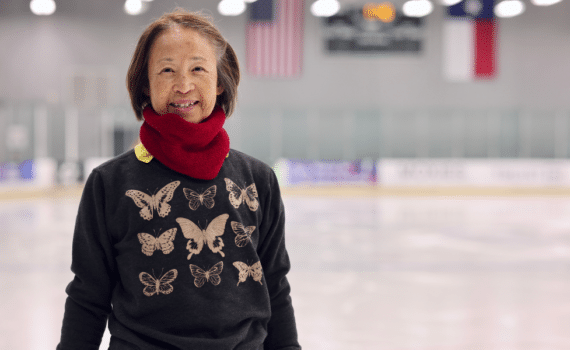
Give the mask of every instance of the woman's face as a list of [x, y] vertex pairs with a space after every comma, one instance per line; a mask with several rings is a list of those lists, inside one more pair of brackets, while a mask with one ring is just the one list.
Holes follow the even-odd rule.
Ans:
[[216, 97], [223, 92], [223, 88], [217, 85], [217, 65], [214, 47], [210, 42], [196, 31], [179, 26], [175, 26], [161, 33], [151, 47], [148, 66], [149, 88], [148, 94], [150, 98], [153, 109], [160, 115], [171, 113], [177, 114], [188, 122], [199, 123], [211, 114], [215, 106]]

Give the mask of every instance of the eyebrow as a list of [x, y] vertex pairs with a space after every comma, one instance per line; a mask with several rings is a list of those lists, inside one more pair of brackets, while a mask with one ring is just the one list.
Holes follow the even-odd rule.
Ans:
[[[195, 61], [205, 61], [207, 60], [203, 57], [199, 56], [195, 56], [195, 57], [190, 58]], [[158, 62], [166, 61], [167, 62], [172, 62], [175, 60], [169, 57], [167, 57], [159, 60]]]

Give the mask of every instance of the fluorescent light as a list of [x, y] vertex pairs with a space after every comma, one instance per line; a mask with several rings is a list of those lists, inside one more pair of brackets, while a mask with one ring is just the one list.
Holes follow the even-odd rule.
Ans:
[[218, 9], [219, 13], [225, 16], [236, 16], [241, 14], [245, 11], [246, 7], [246, 6], [243, 0], [222, 0], [218, 5]]
[[557, 3], [563, 1], [561, 0], [531, 0], [531, 4], [532, 3], [537, 6], [548, 6], [553, 5]]
[[404, 14], [409, 17], [423, 17], [429, 15], [433, 10], [433, 5], [430, 1], [426, 0], [410, 0], [405, 3], [404, 4], [402, 9]]
[[336, 0], [318, 0], [312, 4], [310, 9], [312, 14], [317, 17], [329, 17], [335, 15], [340, 9], [340, 3]]
[[464, 0], [440, 0], [440, 4], [446, 6], [452, 6], [459, 3], [460, 2]]
[[54, 0], [32, 0], [30, 3], [30, 10], [36, 15], [50, 15], [54, 13], [56, 9], [56, 5]]
[[494, 9], [494, 12], [497, 17], [506, 18], [514, 17], [519, 15], [523, 13], [525, 9], [525, 6], [523, 2], [519, 0], [505, 0], [496, 5]]
[[143, 5], [141, 0], [126, 0], [126, 1], [124, 5], [124, 10], [127, 14], [132, 15], [138, 15], [142, 13], [143, 9]]

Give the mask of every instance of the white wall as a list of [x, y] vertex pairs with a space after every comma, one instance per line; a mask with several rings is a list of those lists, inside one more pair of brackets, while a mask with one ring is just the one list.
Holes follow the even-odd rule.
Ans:
[[[122, 12], [123, 0], [101, 0], [95, 1], [57, 0], [58, 10], [55, 15], [41, 18], [30, 14], [27, 0], [2, 0], [0, 10], [0, 106], [44, 102], [61, 106], [71, 101], [70, 76], [78, 72], [97, 72], [110, 78], [108, 107], [121, 106], [128, 112], [129, 104], [125, 83], [126, 71], [137, 40], [148, 23], [178, 4], [193, 10], [204, 9], [214, 14], [217, 25], [237, 52], [243, 71], [236, 119], [247, 125], [250, 111], [297, 110], [309, 114], [313, 111], [337, 113], [338, 125], [343, 126], [342, 116], [345, 111], [417, 111], [442, 110], [440, 125], [450, 124], [453, 110], [517, 113], [529, 110], [542, 111], [547, 114], [570, 111], [570, 64], [567, 59], [570, 55], [570, 0], [550, 7], [537, 7], [527, 2], [527, 11], [519, 17], [499, 20], [498, 37], [498, 76], [495, 80], [470, 83], [452, 83], [444, 80], [442, 73], [442, 30], [445, 10], [438, 5], [424, 23], [424, 50], [420, 55], [394, 54], [371, 56], [327, 55], [324, 49], [321, 20], [312, 16], [308, 10], [313, 0], [306, 0], [303, 76], [299, 79], [279, 80], [251, 78], [245, 70], [245, 30], [247, 14], [236, 17], [222, 17], [216, 12], [217, 0], [199, 0], [179, 2], [171, 0], [153, 1], [149, 13], [135, 17], [128, 16]], [[402, 122], [401, 135], [411, 134], [407, 128], [419, 129], [399, 117], [396, 122]], [[532, 125], [542, 125], [540, 114], [534, 113]], [[346, 0], [340, 2], [362, 4], [367, 1]], [[239, 145], [243, 135], [234, 137]], [[94, 114], [93, 108], [84, 115]], [[344, 136], [331, 130], [336, 137]], [[307, 139], [314, 138], [310, 131]], [[403, 151], [394, 155], [408, 154]]]
[[[567, 59], [570, 55], [570, 20], [570, 0], [551, 7], [540, 8], [527, 3], [527, 11], [519, 17], [499, 20], [498, 78], [489, 82], [467, 83], [449, 83], [442, 78], [441, 35], [444, 8], [437, 7], [425, 22], [425, 50], [421, 55], [329, 56], [323, 50], [320, 21], [307, 12], [312, 0], [307, 0], [305, 19], [305, 39], [303, 77], [297, 80], [285, 81], [248, 78], [245, 74], [240, 90], [240, 106], [277, 105], [297, 107], [331, 107], [352, 108], [357, 106], [399, 107], [414, 108], [439, 107], [560, 108], [569, 108], [570, 66]], [[59, 11], [53, 16], [42, 18], [31, 15], [24, 5], [3, 5], [0, 22], [0, 100], [8, 101], [53, 99], [66, 93], [65, 79], [70, 70], [83, 66], [103, 66], [115, 72], [119, 95], [116, 102], [123, 102], [126, 96], [124, 77], [136, 40], [146, 24], [164, 12], [174, 8], [176, 1], [153, 1], [151, 11], [139, 17], [130, 17], [121, 13], [122, 0], [90, 1], [58, 0]], [[233, 18], [221, 17], [216, 10], [217, 0], [191, 1], [193, 9], [207, 9], [215, 14], [218, 25], [238, 53], [244, 67], [246, 14]]]

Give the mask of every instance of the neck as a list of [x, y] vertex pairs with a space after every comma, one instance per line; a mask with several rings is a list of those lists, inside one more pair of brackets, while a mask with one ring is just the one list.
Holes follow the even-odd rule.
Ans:
[[210, 180], [216, 177], [229, 150], [229, 137], [223, 127], [226, 118], [223, 109], [217, 106], [212, 113], [199, 124], [187, 122], [176, 114], [158, 115], [151, 107], [147, 107], [143, 113], [145, 121], [141, 127], [140, 134], [141, 141], [150, 154], [162, 163], [171, 169], [194, 178]]

